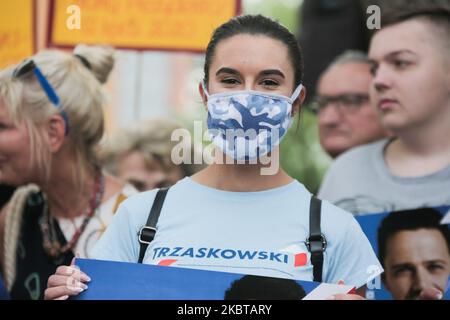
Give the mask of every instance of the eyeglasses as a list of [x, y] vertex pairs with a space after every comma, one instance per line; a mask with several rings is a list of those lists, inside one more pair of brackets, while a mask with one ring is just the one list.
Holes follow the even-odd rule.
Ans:
[[350, 113], [354, 112], [359, 109], [363, 104], [368, 102], [369, 98], [368, 94], [351, 93], [345, 94], [333, 96], [327, 96], [323, 95], [321, 96], [317, 96], [312, 103], [311, 108], [314, 113], [318, 114], [325, 109], [328, 105], [332, 103], [337, 106], [339, 111], [345, 113]]
[[68, 116], [66, 112], [62, 107], [60, 103], [60, 99], [56, 93], [54, 89], [45, 77], [40, 69], [33, 60], [27, 59], [22, 62], [13, 72], [13, 77], [18, 78], [23, 76], [32, 72], [34, 73], [42, 88], [46, 94], [49, 100], [59, 111], [64, 120], [65, 124], [65, 135], [67, 135], [69, 131], [69, 123]]

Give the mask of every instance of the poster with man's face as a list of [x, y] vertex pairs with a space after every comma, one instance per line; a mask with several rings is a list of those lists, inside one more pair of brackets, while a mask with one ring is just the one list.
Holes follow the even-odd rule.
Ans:
[[450, 230], [448, 224], [442, 224], [443, 218], [450, 210], [449, 206], [434, 208], [424, 208], [360, 216], [356, 217], [366, 235], [373, 246], [385, 270], [380, 280], [368, 284], [367, 298], [372, 299], [382, 299], [409, 300], [422, 298], [427, 291], [436, 289], [444, 293], [444, 299], [450, 299], [449, 285], [450, 265]]

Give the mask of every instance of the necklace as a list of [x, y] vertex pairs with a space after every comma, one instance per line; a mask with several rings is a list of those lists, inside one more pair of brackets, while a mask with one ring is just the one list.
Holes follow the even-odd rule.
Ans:
[[81, 235], [99, 206], [104, 193], [105, 184], [104, 177], [100, 170], [98, 170], [92, 196], [89, 203], [89, 207], [85, 211], [83, 215], [85, 217], [80, 227], [75, 232], [71, 239], [63, 247], [58, 239], [58, 238], [55, 226], [55, 218], [51, 217], [48, 206], [48, 202], [45, 198], [44, 202], [44, 214], [40, 221], [40, 226], [43, 237], [43, 246], [48, 255], [53, 258], [57, 258], [71, 250], [75, 247]]

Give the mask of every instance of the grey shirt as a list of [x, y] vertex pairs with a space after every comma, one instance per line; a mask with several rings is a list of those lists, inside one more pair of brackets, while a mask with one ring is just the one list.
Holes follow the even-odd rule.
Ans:
[[342, 208], [355, 214], [361, 214], [393, 211], [411, 209], [422, 207], [435, 207], [445, 205], [450, 205], [450, 165], [439, 171], [428, 175], [416, 177], [399, 177], [391, 174], [384, 160], [384, 151], [390, 140], [384, 139], [373, 143], [357, 147], [341, 155], [331, 166], [326, 174], [319, 191], [319, 197], [329, 201]]

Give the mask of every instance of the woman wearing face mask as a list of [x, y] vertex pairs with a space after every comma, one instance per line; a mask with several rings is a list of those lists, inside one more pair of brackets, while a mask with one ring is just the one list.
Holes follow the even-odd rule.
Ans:
[[[326, 202], [322, 202], [320, 232], [310, 237], [315, 231], [310, 229], [310, 211], [311, 195], [302, 184], [290, 177], [281, 168], [265, 174], [260, 170], [268, 167], [263, 162], [278, 152], [279, 144], [306, 95], [302, 85], [302, 60], [300, 50], [294, 36], [285, 28], [273, 20], [259, 16], [243, 16], [232, 19], [215, 30], [206, 52], [204, 81], [198, 87], [208, 112], [208, 125], [215, 148], [215, 162], [195, 175], [185, 178], [170, 188], [167, 193], [156, 190], [142, 193], [124, 202], [114, 220], [94, 250], [96, 259], [168, 265], [200, 269], [335, 283], [342, 281], [362, 289], [374, 274], [366, 274], [369, 266], [381, 267], [368, 241], [352, 216]], [[66, 299], [86, 288], [87, 275], [81, 274], [81, 283], [73, 288], [65, 286], [73, 267], [60, 267], [55, 275], [50, 278], [46, 299]], [[142, 249], [136, 235], [146, 223], [150, 209], [154, 203], [162, 204], [154, 239], [147, 248]], [[151, 229], [142, 229], [141, 240], [151, 240], [147, 236]], [[322, 266], [319, 259], [323, 249]]]
[[0, 214], [0, 263], [4, 280], [12, 299], [42, 299], [49, 275], [53, 274], [59, 265], [69, 264], [77, 252], [83, 257], [91, 257], [91, 249], [113, 217], [114, 210], [125, 197], [136, 191], [130, 186], [124, 186], [117, 179], [103, 173], [96, 156], [96, 150], [103, 133], [103, 97], [101, 84], [105, 82], [113, 66], [113, 49], [105, 47], [91, 47], [82, 45], [75, 48], [74, 54], [52, 51], [41, 52], [15, 67], [0, 72], [0, 182], [19, 187]]

